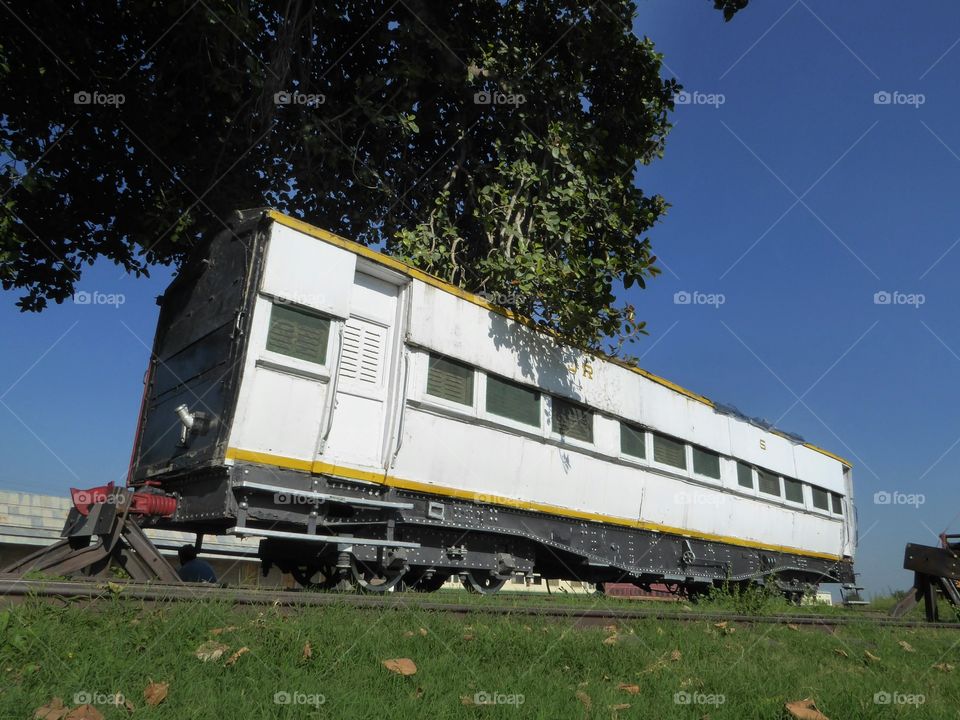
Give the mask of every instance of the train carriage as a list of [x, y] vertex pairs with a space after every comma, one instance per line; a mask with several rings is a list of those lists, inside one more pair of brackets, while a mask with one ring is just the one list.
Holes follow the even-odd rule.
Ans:
[[640, 369], [574, 348], [526, 320], [405, 264], [272, 210], [238, 212], [228, 229], [200, 245], [164, 294], [134, 451], [129, 484], [177, 499], [174, 514], [145, 522], [198, 532], [260, 537], [260, 557], [308, 584], [329, 585], [351, 579], [367, 590], [386, 590], [400, 583], [430, 591], [455, 574], [480, 593], [497, 590], [511, 575], [528, 573], [591, 582], [665, 583], [683, 592], [698, 592], [721, 580], [767, 579], [792, 596], [822, 582], [852, 582], [856, 535], [851, 463]]

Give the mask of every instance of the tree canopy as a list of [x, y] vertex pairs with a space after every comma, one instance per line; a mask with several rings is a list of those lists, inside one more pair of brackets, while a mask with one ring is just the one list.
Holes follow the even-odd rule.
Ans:
[[[661, 77], [661, 59], [652, 41], [631, 32], [636, 7], [631, 0], [590, 3], [573, 0], [429, 2], [425, 0], [347, 0], [316, 4], [302, 0], [131, 0], [111, 4], [82, 0], [3, 4], [0, 43], [0, 277], [4, 288], [21, 290], [20, 308], [35, 311], [69, 298], [84, 266], [105, 257], [139, 276], [155, 264], [179, 263], [200, 235], [224, 228], [224, 218], [235, 209], [268, 205], [389, 253], [564, 334], [579, 345], [615, 351], [644, 328], [634, 309], [614, 300], [619, 286], [641, 285], [658, 271], [647, 233], [668, 208], [665, 200], [634, 185], [635, 169], [662, 155], [678, 82]], [[713, 0], [728, 21], [747, 0]]]

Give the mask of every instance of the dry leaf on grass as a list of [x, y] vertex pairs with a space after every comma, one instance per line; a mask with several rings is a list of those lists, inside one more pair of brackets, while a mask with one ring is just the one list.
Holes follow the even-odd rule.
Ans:
[[869, 651], [865, 649], [864, 654], [864, 655], [867, 660], [874, 661], [879, 661], [880, 659], [879, 657], [873, 654]]
[[165, 700], [168, 694], [169, 687], [169, 683], [164, 682], [160, 683], [156, 683], [151, 681], [143, 691], [143, 696], [146, 703], [151, 706], [157, 706]]
[[422, 636], [426, 636], [428, 635], [428, 631], [426, 628], [420, 627], [418, 631], [418, 633]]
[[606, 638], [602, 641], [604, 645], [611, 646], [617, 644], [617, 637], [615, 634]]
[[229, 657], [224, 666], [231, 666], [235, 664], [241, 656], [251, 651], [245, 646], [240, 648]]
[[403, 633], [403, 637], [408, 638], [412, 638], [416, 634], [412, 631], [406, 631]]
[[215, 628], [210, 631], [211, 635], [217, 636], [227, 632], [231, 632], [239, 629], [235, 626], [225, 626], [227, 627]]
[[622, 704], [617, 704], [609, 706], [609, 709], [613, 711], [617, 711], [629, 709], [632, 705], [628, 703], [620, 703]]
[[834, 653], [845, 658], [849, 657], [848, 653], [843, 649], [841, 648], [834, 648]]
[[475, 639], [475, 636], [471, 633], [465, 633], [463, 636], [463, 640], [466, 641], [471, 641]]
[[801, 628], [797, 625], [792, 623], [787, 623], [786, 627], [787, 626], [790, 629], [795, 631], [799, 631], [800, 629]]
[[310, 659], [312, 656], [312, 650], [311, 645], [308, 640], [304, 645], [302, 652], [303, 659]]
[[615, 624], [604, 625], [603, 629], [605, 632], [616, 633], [617, 631], [617, 625]]
[[714, 624], [714, 627], [720, 629], [725, 629], [728, 625], [728, 621], [722, 621]]
[[417, 666], [410, 658], [399, 658], [397, 659], [390, 659], [382, 661], [383, 666], [392, 672], [405, 676], [414, 675], [417, 671]]
[[939, 663], [932, 666], [934, 669], [938, 669], [942, 672], [950, 672], [954, 670], [954, 665], [947, 663]]
[[639, 694], [641, 688], [635, 684], [618, 683], [618, 689], [633, 695]]
[[912, 653], [916, 650], [906, 641], [900, 640], [898, 644], [904, 651]]
[[800, 720], [829, 720], [829, 718], [821, 713], [816, 707], [813, 699], [807, 699], [785, 703], [785, 707], [791, 716]]
[[680, 660], [682, 656], [681, 652], [677, 649], [678, 650], [673, 650], [670, 655], [670, 659], [675, 662], [679, 661]]
[[204, 662], [214, 661], [219, 659], [230, 647], [225, 644], [211, 640], [200, 645], [195, 652], [197, 658]]
[[470, 696], [461, 696], [460, 699], [462, 705], [467, 706], [472, 706], [476, 705], [475, 698]]
[[588, 710], [590, 710], [592, 706], [592, 700], [588, 694], [583, 691], [576, 691], [576, 697], [584, 706]]
[[93, 706], [88, 704], [84, 704], [75, 708], [65, 716], [64, 720], [104, 720], [103, 714]]
[[70, 710], [64, 706], [62, 698], [57, 697], [53, 697], [49, 703], [36, 709], [34, 716], [34, 720], [61, 720]]

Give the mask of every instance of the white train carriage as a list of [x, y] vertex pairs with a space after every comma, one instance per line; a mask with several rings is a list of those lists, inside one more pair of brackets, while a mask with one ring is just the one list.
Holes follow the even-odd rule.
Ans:
[[473, 590], [496, 590], [510, 574], [534, 572], [570, 580], [664, 582], [692, 592], [721, 580], [774, 579], [784, 592], [798, 594], [816, 583], [852, 581], [856, 534], [850, 462], [779, 431], [757, 423], [646, 371], [564, 345], [560, 340], [482, 299], [372, 250], [271, 210], [238, 214], [232, 230], [213, 239], [187, 263], [163, 299], [149, 383], [138, 434], [132, 483], [178, 496], [178, 510], [167, 526], [262, 537], [260, 555], [307, 582], [334, 583], [346, 574], [370, 590], [387, 589], [403, 579], [420, 589], [431, 590], [458, 573]]

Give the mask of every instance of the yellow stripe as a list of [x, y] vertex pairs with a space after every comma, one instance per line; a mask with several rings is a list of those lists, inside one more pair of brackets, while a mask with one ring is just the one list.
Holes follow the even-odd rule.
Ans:
[[729, 536], [717, 535], [657, 524], [576, 510], [540, 503], [484, 494], [393, 477], [384, 472], [373, 472], [325, 463], [284, 457], [234, 448], [228, 448], [225, 457], [232, 460], [238, 460], [365, 481], [405, 490], [444, 496], [560, 516], [638, 529], [674, 534], [733, 545], [838, 561], [842, 560], [841, 556], [804, 550], [787, 546], [772, 545]]
[[[373, 250], [365, 246], [282, 213], [271, 208], [266, 214], [275, 222], [351, 252], [432, 286], [490, 311], [507, 317], [532, 329], [563, 340], [556, 332], [508, 309], [492, 304], [481, 296], [474, 294], [396, 259]], [[715, 409], [713, 401], [662, 377], [596, 350], [583, 350], [590, 354], [599, 355], [609, 362], [638, 374], [658, 384]], [[830, 452], [809, 443], [803, 443], [806, 447], [852, 467], [850, 462]], [[790, 439], [787, 435], [772, 429], [773, 434]]]

